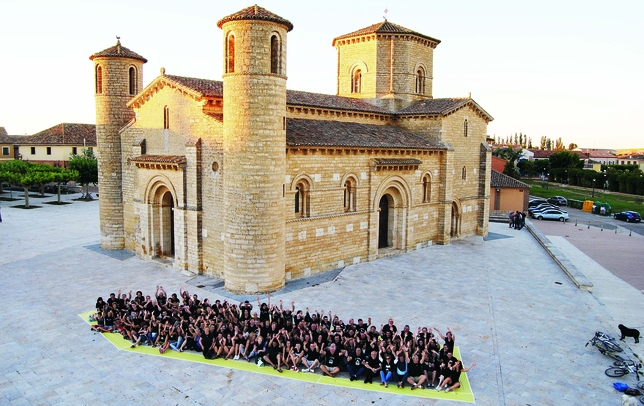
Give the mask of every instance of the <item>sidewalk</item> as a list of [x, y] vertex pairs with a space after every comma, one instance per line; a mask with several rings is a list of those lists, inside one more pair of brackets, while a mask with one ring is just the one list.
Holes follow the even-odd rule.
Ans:
[[[592, 294], [578, 289], [526, 230], [514, 231], [505, 224], [490, 223], [488, 238], [471, 237], [443, 246], [437, 245], [410, 253], [346, 267], [336, 279], [315, 286], [272, 295], [271, 301], [295, 301], [297, 307], [332, 310], [342, 318], [371, 318], [377, 326], [392, 316], [399, 327], [436, 326], [443, 331], [449, 326], [453, 330], [465, 364], [478, 363], [468, 375], [478, 405], [617, 405], [621, 399], [603, 372], [611, 361], [584, 344], [598, 329], [616, 336], [618, 323], [644, 325], [640, 317], [644, 295], [591, 260], [563, 237], [552, 240], [595, 284]], [[390, 394], [311, 384], [276, 377], [118, 351], [102, 337], [91, 332], [77, 314], [92, 309], [97, 297], [121, 290], [142, 290], [144, 294], [153, 294], [156, 285], [163, 285], [168, 292], [175, 292], [190, 279], [158, 263], [127, 256], [115, 258], [92, 249], [99, 241], [97, 201], [25, 210], [8, 207], [8, 202], [1, 202], [4, 223], [0, 223], [0, 269], [3, 279], [0, 285], [0, 349], [4, 355], [0, 368], [0, 404], [109, 404], [144, 401], [150, 405], [181, 404], [310, 404], [443, 405], [460, 404], [451, 401], [419, 399], [402, 395], [393, 387]], [[192, 286], [189, 291], [212, 300], [228, 298]], [[628, 346], [641, 353], [640, 347], [629, 340]], [[634, 377], [627, 376], [622, 381], [633, 385]]]

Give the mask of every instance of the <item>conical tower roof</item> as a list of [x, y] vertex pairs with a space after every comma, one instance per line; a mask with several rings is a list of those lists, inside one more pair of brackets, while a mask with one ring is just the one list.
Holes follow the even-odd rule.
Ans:
[[289, 32], [293, 29], [293, 24], [289, 21], [257, 5], [253, 5], [228, 16], [224, 17], [217, 22], [217, 25], [220, 29], [226, 23], [230, 21], [247, 20], [261, 20], [274, 22], [285, 26]]
[[111, 47], [90, 56], [90, 60], [99, 57], [118, 57], [134, 59], [140, 60], [144, 63], [146, 63], [147, 59], [140, 55], [136, 53], [121, 45], [120, 40], [117, 36], [117, 44]]
[[337, 40], [359, 36], [374, 34], [405, 34], [412, 35], [429, 40], [438, 44], [440, 40], [431, 37], [406, 28], [385, 20], [383, 22], [377, 23], [353, 32], [336, 37], [333, 41], [333, 46]]

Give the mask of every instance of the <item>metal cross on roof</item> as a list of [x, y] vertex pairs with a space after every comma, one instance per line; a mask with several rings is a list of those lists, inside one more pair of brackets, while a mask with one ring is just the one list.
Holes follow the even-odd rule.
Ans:
[[389, 10], [388, 10], [386, 7], [384, 11], [385, 15], [384, 17], [385, 21], [387, 21], [387, 14]]

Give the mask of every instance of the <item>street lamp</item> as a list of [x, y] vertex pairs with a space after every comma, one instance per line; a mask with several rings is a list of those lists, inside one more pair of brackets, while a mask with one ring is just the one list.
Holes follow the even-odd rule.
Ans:
[[548, 185], [549, 178], [548, 180], [549, 176], [549, 173], [547, 173], [546, 176], [546, 187], [547, 191], [549, 188], [549, 183]]
[[592, 198], [596, 197], [595, 196], [594, 193], [595, 183], [596, 179], [594, 178], [593, 177], [592, 190]]
[[567, 186], [568, 182], [568, 169], [566, 169], [565, 172], [565, 183]]

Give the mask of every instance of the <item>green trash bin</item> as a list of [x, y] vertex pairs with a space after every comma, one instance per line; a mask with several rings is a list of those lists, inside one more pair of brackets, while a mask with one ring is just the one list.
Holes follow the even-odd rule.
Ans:
[[571, 199], [569, 199], [568, 202], [568, 206], [572, 208], [578, 209], [582, 209], [583, 203], [583, 201]]
[[612, 215], [612, 207], [610, 204], [606, 203], [602, 203], [598, 205], [599, 207], [599, 214], [604, 216], [608, 216]]

